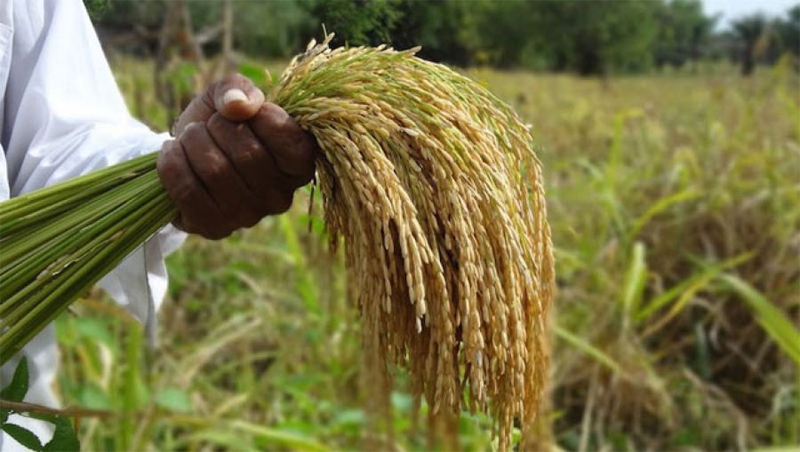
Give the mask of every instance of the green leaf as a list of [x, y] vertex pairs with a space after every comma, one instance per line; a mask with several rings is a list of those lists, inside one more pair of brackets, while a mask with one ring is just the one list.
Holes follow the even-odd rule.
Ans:
[[800, 332], [795, 324], [760, 292], [743, 280], [733, 275], [724, 274], [719, 277], [726, 285], [742, 296], [747, 305], [754, 313], [758, 322], [788, 356], [792, 358], [796, 363], [800, 364]]
[[624, 373], [621, 366], [612, 358], [601, 350], [593, 346], [586, 341], [566, 330], [558, 326], [555, 326], [555, 331], [556, 335], [570, 344], [592, 357], [601, 364], [604, 365], [614, 372], [620, 374]]
[[364, 424], [366, 418], [363, 410], [357, 409], [347, 409], [349, 410], [344, 410], [338, 413], [335, 418], [335, 422], [338, 424], [356, 425], [360, 425]]
[[624, 288], [623, 303], [624, 311], [626, 315], [626, 320], [630, 318], [631, 314], [637, 311], [641, 301], [647, 277], [647, 267], [645, 259], [645, 248], [644, 244], [640, 242], [635, 242], [633, 249], [632, 261], [630, 264], [627, 274]]
[[229, 423], [229, 428], [238, 431], [251, 434], [269, 444], [277, 444], [283, 446], [282, 448], [295, 450], [303, 452], [318, 452], [329, 451], [328, 447], [312, 438], [305, 437], [298, 434], [281, 430], [264, 427], [263, 426], [237, 420]]
[[62, 417], [55, 417], [51, 419], [55, 426], [55, 430], [52, 439], [46, 444], [42, 450], [44, 452], [76, 452], [80, 451], [80, 444], [72, 423], [70, 419]]
[[188, 395], [185, 391], [177, 388], [165, 388], [156, 396], [156, 404], [160, 407], [164, 409], [176, 412], [183, 413], [191, 412], [193, 408]]
[[100, 342], [112, 349], [115, 349], [115, 341], [108, 329], [107, 326], [97, 319], [89, 317], [79, 317], [76, 322], [76, 330], [84, 337], [91, 340], [93, 342]]
[[21, 402], [28, 391], [28, 387], [29, 375], [27, 358], [23, 356], [17, 366], [13, 375], [11, 383], [0, 392], [0, 399], [16, 402]]
[[670, 318], [677, 314], [692, 297], [696, 293], [707, 286], [709, 282], [719, 275], [724, 270], [735, 267], [751, 258], [752, 253], [744, 253], [717, 264], [709, 266], [699, 273], [693, 275], [652, 300], [635, 313], [634, 320], [638, 323], [642, 322], [648, 319], [655, 313], [675, 299], [679, 300], [673, 304], [667, 316]]
[[91, 383], [86, 383], [80, 390], [78, 397], [81, 406], [91, 409], [102, 410], [108, 410], [112, 408], [112, 404], [105, 392], [95, 384]]
[[18, 425], [10, 423], [3, 423], [0, 427], [4, 431], [16, 441], [29, 449], [35, 451], [42, 451], [42, 444], [36, 435], [32, 432]]
[[245, 62], [239, 65], [238, 70], [241, 74], [250, 79], [251, 79], [256, 86], [264, 88], [268, 86], [267, 79], [267, 74], [264, 68], [257, 65]]
[[688, 189], [663, 197], [652, 205], [646, 212], [636, 219], [633, 225], [627, 235], [628, 240], [635, 238], [649, 221], [659, 214], [676, 204], [698, 198], [702, 194], [692, 189]]
[[243, 435], [240, 433], [223, 430], [211, 429], [213, 430], [205, 430], [193, 433], [186, 438], [186, 442], [199, 442], [210, 443], [228, 450], [243, 451], [254, 451], [259, 450], [252, 445], [249, 435]]

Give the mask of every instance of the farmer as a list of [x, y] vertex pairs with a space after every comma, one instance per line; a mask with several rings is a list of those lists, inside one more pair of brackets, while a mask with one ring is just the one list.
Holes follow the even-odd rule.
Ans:
[[[243, 76], [231, 76], [212, 85], [190, 103], [173, 128], [172, 135], [155, 133], [129, 115], [81, 0], [0, 0], [0, 201], [53, 184], [159, 149], [158, 175], [179, 211], [179, 217], [102, 280], [100, 286], [144, 324], [152, 340], [155, 336], [156, 314], [168, 287], [164, 257], [182, 243], [186, 232], [221, 240], [239, 228], [254, 226], [264, 216], [288, 210], [295, 190], [313, 178], [316, 143], [279, 106], [264, 103], [264, 94]], [[58, 403], [51, 387], [59, 361], [53, 328], [49, 326], [23, 349], [30, 365], [30, 388], [25, 401], [56, 407]], [[45, 444], [53, 434], [49, 424], [14, 415], [8, 419], [36, 433]], [[0, 370], [0, 387], [8, 384], [19, 359], [18, 355]], [[27, 450], [6, 434], [0, 434], [0, 450]]]

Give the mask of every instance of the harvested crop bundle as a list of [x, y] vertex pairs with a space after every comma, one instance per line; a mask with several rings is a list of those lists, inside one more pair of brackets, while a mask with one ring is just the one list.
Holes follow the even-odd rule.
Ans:
[[[267, 95], [316, 137], [322, 151], [318, 164], [318, 182], [323, 198], [325, 222], [335, 247], [343, 237], [348, 276], [362, 316], [365, 350], [371, 373], [385, 381], [391, 364], [409, 368], [413, 390], [424, 396], [433, 413], [457, 414], [463, 407], [490, 413], [497, 422], [501, 450], [508, 450], [515, 415], [522, 421], [523, 441], [534, 432], [548, 369], [547, 315], [553, 296], [553, 261], [540, 164], [533, 151], [530, 134], [511, 109], [474, 82], [445, 67], [414, 57], [415, 49], [401, 52], [386, 48], [328, 48], [329, 38], [296, 58]], [[47, 196], [18, 198], [0, 206], [4, 230], [37, 221], [56, 223], [84, 208], [97, 213], [94, 220], [115, 214], [125, 224], [117, 233], [101, 228], [82, 243], [64, 246], [60, 254], [41, 257], [42, 266], [28, 269], [24, 263], [37, 247], [30, 245], [10, 258], [0, 257], [0, 272], [5, 275], [9, 267], [17, 279], [13, 288], [3, 275], [0, 294], [27, 293], [0, 304], [2, 361], [23, 344], [31, 328], [41, 327], [119, 261], [97, 259], [93, 249], [112, 250], [123, 256], [171, 218], [169, 202], [155, 177], [155, 156], [147, 156], [124, 172], [111, 168], [72, 182], [70, 190], [50, 188]], [[34, 201], [52, 210], [47, 218], [11, 215]], [[62, 289], [72, 298], [48, 304], [41, 288]], [[98, 194], [97, 184], [108, 184], [121, 193], [109, 200]], [[0, 238], [0, 246], [14, 246], [14, 234]], [[55, 233], [37, 242], [59, 244]], [[136, 213], [152, 212], [150, 221]]]

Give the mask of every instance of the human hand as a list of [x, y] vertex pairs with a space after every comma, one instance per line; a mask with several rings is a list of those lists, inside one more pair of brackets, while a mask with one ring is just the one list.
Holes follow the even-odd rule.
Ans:
[[316, 140], [306, 132], [279, 106], [264, 102], [265, 96], [246, 76], [234, 75], [213, 84], [205, 92], [194, 99], [178, 119], [173, 132], [175, 139], [165, 142], [157, 161], [158, 175], [168, 194], [178, 208], [179, 214], [173, 224], [181, 230], [215, 240], [225, 238], [238, 228], [254, 226], [266, 215], [282, 213], [290, 208], [295, 190], [311, 181], [315, 171], [314, 161], [318, 151]]

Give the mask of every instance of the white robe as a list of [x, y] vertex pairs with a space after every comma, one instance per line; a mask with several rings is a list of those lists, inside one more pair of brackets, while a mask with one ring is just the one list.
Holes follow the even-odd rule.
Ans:
[[[130, 116], [81, 0], [0, 0], [0, 201], [159, 149], [169, 135], [155, 133]], [[179, 246], [186, 235], [168, 226], [99, 283], [110, 295], [143, 323], [151, 339], [155, 337], [155, 314], [166, 292], [168, 279], [163, 257]], [[30, 368], [30, 387], [26, 401], [57, 407], [58, 401], [51, 388], [58, 366], [58, 352], [51, 324], [22, 351], [27, 355]], [[45, 444], [53, 433], [48, 424], [14, 417], [9, 419], [34, 431]], [[14, 358], [0, 369], [0, 387], [8, 385], [19, 358]], [[0, 432], [0, 450], [28, 450]]]

